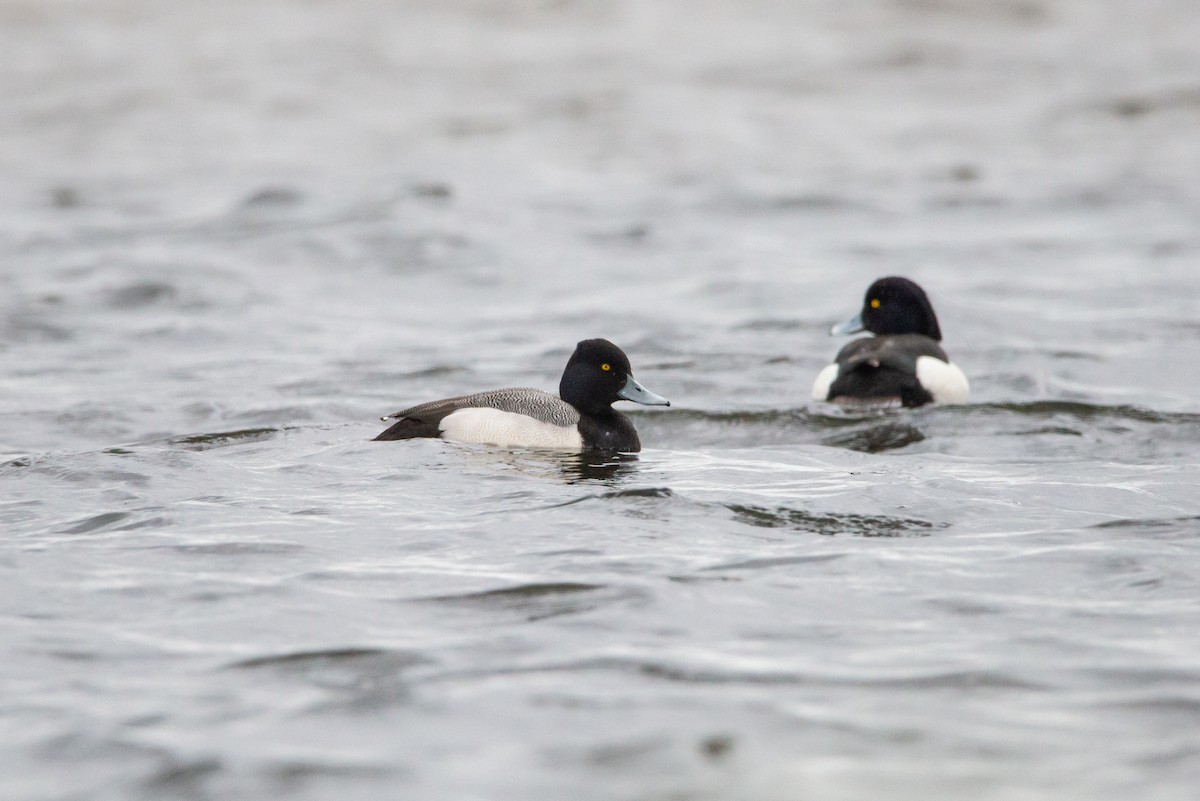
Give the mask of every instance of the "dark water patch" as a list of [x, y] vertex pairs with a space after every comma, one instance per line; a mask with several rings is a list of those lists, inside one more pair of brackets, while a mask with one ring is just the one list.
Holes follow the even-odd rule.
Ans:
[[675, 492], [667, 487], [646, 487], [644, 488], [635, 488], [618, 490], [601, 494], [598, 497], [605, 499], [636, 498], [673, 498], [677, 497]]
[[1044, 426], [1019, 431], [1011, 432], [1013, 436], [1063, 436], [1084, 437], [1084, 431], [1063, 426]]
[[[1196, 246], [1192, 243], [1176, 240], [1168, 240], [1152, 243], [1147, 247], [1148, 255], [1154, 259], [1168, 259], [1187, 256], [1196, 250]], [[1180, 321], [1176, 322], [1162, 322], [1163, 328], [1193, 333], [1200, 329], [1200, 324], [1191, 321], [1185, 322]]]
[[[516, 667], [500, 667], [487, 670], [473, 669], [446, 674], [440, 677], [458, 680], [482, 675], [544, 673], [584, 674], [599, 671], [629, 673], [677, 682], [704, 684], [796, 685], [817, 682], [813, 678], [790, 672], [769, 670], [755, 671], [686, 666], [655, 659], [612, 657], [597, 657], [569, 661]], [[821, 678], [820, 683], [826, 683], [827, 679]]]
[[141, 757], [161, 757], [162, 753], [159, 749], [126, 741], [119, 738], [96, 736], [80, 732], [70, 732], [52, 736], [41, 742], [35, 750], [43, 759], [76, 762], [94, 760], [118, 760]]
[[487, 669], [475, 668], [438, 675], [437, 680], [461, 680], [484, 676], [550, 673], [585, 674], [598, 671], [636, 674], [675, 681], [705, 684], [798, 684], [804, 681], [803, 677], [789, 673], [768, 671], [752, 672], [737, 670], [726, 671], [714, 668], [693, 668], [650, 659], [615, 657], [595, 657], [568, 661], [516, 666], [495, 666]]
[[1200, 424], [1200, 414], [1163, 412], [1134, 405], [1112, 405], [1094, 404], [1077, 401], [1034, 401], [1019, 403], [991, 403], [954, 407], [954, 411], [967, 413], [1000, 411], [1023, 416], [1042, 418], [1065, 416], [1087, 422], [1104, 421], [1126, 421], [1170, 425], [1186, 424], [1191, 425]]
[[280, 792], [289, 793], [299, 791], [308, 783], [325, 779], [331, 779], [340, 781], [358, 779], [398, 779], [408, 777], [411, 772], [398, 767], [361, 763], [333, 762], [326, 759], [321, 760], [291, 761], [278, 761], [267, 766], [264, 771], [268, 779], [276, 785]]
[[598, 500], [605, 501], [627, 499], [641, 499], [645, 498], [656, 499], [677, 498], [676, 492], [667, 487], [646, 487], [615, 490], [608, 492], [587, 495], [560, 503], [551, 505], [543, 508], [552, 509], [562, 508]]
[[780, 194], [762, 199], [765, 208], [783, 211], [791, 211], [828, 212], [864, 209], [864, 204], [860, 201], [849, 197], [825, 193], [796, 193], [792, 194]]
[[61, 534], [84, 534], [104, 530], [129, 517], [131, 512], [107, 512], [85, 518], [70, 527], [60, 530]]
[[[749, 321], [735, 326], [732, 330], [739, 331], [793, 332], [800, 330], [807, 330], [813, 327], [811, 323], [793, 318], [770, 318]], [[790, 357], [781, 357], [777, 359], [771, 359], [769, 363], [778, 363], [782, 361], [791, 361]]]
[[110, 308], [122, 311], [129, 311], [156, 305], [166, 304], [176, 300], [179, 294], [177, 289], [172, 285], [164, 282], [154, 281], [139, 281], [105, 292], [105, 304]]
[[720, 195], [714, 199], [712, 209], [719, 211], [726, 211], [736, 214], [751, 212], [757, 214], [861, 214], [865, 213], [878, 214], [882, 211], [863, 197], [817, 191], [802, 191], [757, 192], [752, 190], [738, 189]]
[[857, 514], [824, 514], [783, 507], [770, 508], [735, 504], [725, 504], [739, 522], [758, 527], [783, 528], [829, 536], [843, 534], [865, 537], [888, 537], [929, 536], [933, 529], [946, 526], [921, 519]]
[[264, 187], [248, 195], [241, 203], [241, 208], [247, 210], [268, 210], [289, 209], [300, 205], [304, 199], [304, 194], [300, 190], [290, 187], [278, 186], [276, 187]]
[[147, 528], [168, 528], [172, 523], [170, 518], [163, 516], [154, 516], [136, 521], [115, 528], [116, 531], [129, 531]]
[[184, 554], [226, 556], [249, 556], [258, 555], [269, 556], [290, 555], [306, 551], [305, 547], [296, 543], [264, 541], [262, 542], [226, 542], [195, 544], [180, 544], [148, 546], [147, 549], [158, 550], [168, 550]]
[[1173, 111], [1193, 111], [1200, 110], [1200, 87], [1188, 87], [1152, 93], [1124, 95], [1113, 99], [1104, 104], [1103, 108], [1117, 118], [1134, 119], [1157, 113]]
[[292, 652], [249, 658], [235, 662], [228, 666], [232, 668], [255, 668], [266, 667], [290, 669], [294, 666], [300, 669], [313, 665], [317, 666], [379, 657], [388, 653], [386, 649], [374, 648], [359, 648], [350, 647], [334, 649]]
[[804, 564], [819, 564], [837, 560], [842, 558], [845, 554], [816, 554], [810, 555], [768, 557], [724, 563], [701, 568], [706, 571], [753, 570]]
[[49, 189], [49, 204], [54, 208], [61, 210], [69, 210], [76, 209], [84, 205], [85, 201], [82, 191], [76, 187], [61, 185]]
[[200, 799], [209, 797], [207, 785], [208, 781], [224, 770], [222, 761], [212, 757], [190, 760], [178, 760], [173, 758], [165, 765], [156, 770], [153, 775], [142, 781], [141, 788], [150, 798], [193, 798]]
[[981, 179], [983, 175], [983, 170], [978, 164], [960, 163], [953, 166], [946, 171], [946, 177], [954, 181], [964, 183], [972, 183]]
[[641, 763], [659, 759], [661, 753], [670, 745], [667, 741], [660, 739], [643, 739], [635, 741], [625, 741], [594, 746], [587, 751], [584, 757], [590, 764], [607, 769], [634, 769]]
[[760, 685], [803, 684], [805, 679], [800, 675], [777, 671], [750, 672], [734, 670], [722, 670], [706, 668], [697, 668], [663, 662], [643, 661], [631, 666], [640, 674], [648, 677], [691, 684], [739, 684]]
[[926, 436], [920, 429], [909, 423], [893, 421], [885, 421], [858, 426], [854, 429], [823, 438], [821, 444], [866, 453], [879, 453], [892, 450], [897, 450], [925, 440]]
[[705, 759], [715, 762], [723, 760], [731, 755], [736, 744], [736, 738], [732, 735], [723, 733], [710, 735], [701, 739], [698, 744], [698, 751]]
[[610, 588], [604, 585], [569, 582], [547, 582], [526, 584], [486, 591], [429, 597], [417, 601], [495, 612], [515, 613], [528, 622], [590, 611], [617, 601], [626, 601], [642, 598], [640, 594], [628, 588]]
[[1169, 535], [1185, 535], [1191, 537], [1200, 535], [1200, 515], [1165, 518], [1120, 519], [1107, 521], [1089, 526], [1089, 528], [1099, 530], [1129, 530], [1154, 536]]
[[[825, 185], [833, 188], [818, 187], [807, 181], [793, 181], [788, 186], [774, 181], [771, 185], [749, 185], [740, 180], [737, 185], [717, 187], [710, 209], [718, 213], [740, 214], [748, 211], [763, 214], [796, 214], [829, 215], [842, 214], [851, 216], [874, 215], [889, 216], [893, 211], [878, 203], [871, 194], [841, 185]], [[758, 84], [766, 88], [772, 79], [761, 71], [756, 77], [746, 76], [738, 81]], [[783, 89], [782, 85], [770, 88]]]
[[915, 18], [926, 17], [961, 18], [982, 23], [1005, 24], [1022, 27], [1039, 25], [1051, 19], [1051, 13], [1043, 0], [999, 0], [983, 4], [960, 0], [903, 0], [896, 5], [906, 14]]
[[1040, 351], [1046, 356], [1052, 359], [1061, 360], [1089, 362], [1099, 364], [1104, 362], [1105, 358], [1098, 354], [1075, 350], [1057, 348], [1048, 350]]
[[928, 601], [929, 605], [952, 614], [971, 617], [1003, 614], [1003, 610], [998, 607], [985, 604], [972, 600], [957, 598], [935, 598]]
[[78, 663], [91, 663], [98, 662], [104, 659], [106, 655], [100, 652], [96, 651], [64, 650], [49, 650], [46, 654], [52, 657], [64, 661]]
[[427, 662], [426, 658], [416, 653], [371, 647], [346, 647], [303, 651], [294, 651], [247, 658], [227, 665], [228, 669], [268, 669], [290, 674], [315, 675], [345, 670], [353, 672], [369, 673], [381, 671], [389, 673]]
[[306, 714], [344, 713], [367, 714], [410, 702], [412, 693], [407, 676], [411, 668], [429, 663], [429, 658], [415, 652], [373, 648], [344, 648], [268, 655], [243, 660], [227, 666], [231, 669], [265, 671], [301, 681], [326, 693], [325, 697], [306, 708]]
[[1159, 695], [1134, 699], [1123, 699], [1101, 704], [1101, 706], [1114, 710], [1125, 710], [1147, 712], [1152, 714], [1179, 717], [1190, 723], [1200, 719], [1200, 698], [1180, 693], [1164, 693]]
[[1163, 688], [1165, 693], [1175, 692], [1180, 688], [1193, 689], [1200, 685], [1200, 669], [1194, 670], [1159, 667], [1153, 664], [1148, 663], [1142, 666], [1122, 668], [1094, 668], [1087, 672], [1096, 678], [1096, 684], [1103, 687], [1146, 688], [1152, 687]]
[[590, 232], [586, 235], [589, 240], [601, 245], [610, 245], [630, 247], [645, 244], [651, 235], [652, 227], [646, 223], [635, 223], [614, 229]]
[[1105, 461], [1116, 460], [1152, 464], [1176, 460], [1189, 452], [1189, 444], [1200, 435], [1200, 414], [1188, 412], [1163, 412], [1136, 405], [1109, 405], [1072, 401], [1037, 401], [1026, 403], [985, 404], [917, 410], [915, 416], [924, 430], [932, 432], [940, 447], [954, 447], [955, 443], [978, 437], [1013, 438], [1012, 442], [995, 447], [1016, 456], [1033, 452], [1045, 459], [1080, 457]]
[[27, 343], [64, 343], [73, 340], [77, 334], [72, 329], [49, 320], [29, 310], [25, 309], [7, 316], [0, 325], [0, 331], [6, 344]]
[[265, 441], [271, 439], [284, 432], [285, 428], [262, 427], [223, 432], [206, 433], [176, 437], [169, 440], [170, 444], [194, 451], [200, 451], [240, 444]]
[[946, 209], [950, 210], [961, 209], [978, 209], [993, 210], [1002, 208], [1011, 202], [1007, 198], [991, 195], [958, 193], [954, 194], [944, 194], [926, 198], [924, 205], [931, 210]]
[[493, 599], [503, 601], [507, 599], [537, 599], [542, 597], [593, 591], [603, 589], [605, 585], [567, 582], [533, 583], [498, 589], [455, 595], [434, 596], [423, 600], [432, 601], [481, 602], [486, 603]]
[[[1151, 775], [1163, 775], [1164, 771], [1178, 769], [1194, 768], [1198, 749], [1194, 745], [1174, 746], [1166, 744], [1157, 752], [1137, 759], [1136, 764], [1151, 771]], [[1187, 722], [1182, 722], [1185, 726], [1194, 722], [1195, 718], [1191, 717]], [[1193, 771], [1189, 776], [1195, 776]]]
[[[145, 487], [151, 483], [151, 477], [145, 474], [122, 469], [85, 467], [80, 465], [90, 454], [69, 453], [63, 454], [24, 456], [13, 459], [0, 466], [0, 475], [27, 473], [39, 474], [75, 484], [85, 485], [97, 482]], [[119, 455], [101, 452], [105, 456], [117, 456], [122, 459], [126, 458], [124, 454]]]
[[920, 675], [894, 676], [814, 676], [777, 670], [769, 670], [749, 672], [742, 670], [723, 670], [707, 667], [702, 668], [651, 660], [593, 660], [590, 662], [561, 667], [570, 670], [584, 670], [602, 668], [632, 669], [644, 675], [676, 682], [707, 684], [816, 685], [834, 685], [891, 690], [909, 690], [918, 689], [972, 691], [988, 692], [998, 690], [1041, 691], [1049, 689], [1047, 685], [1030, 681], [997, 671], [983, 670], [943, 671]]
[[981, 670], [962, 670], [940, 672], [923, 675], [893, 677], [849, 678], [834, 680], [838, 683], [870, 688], [905, 690], [909, 689], [956, 690], [1043, 690], [1050, 689], [1046, 685], [1022, 679], [1015, 676], [995, 671]]
[[[185, 603], [204, 604], [236, 604], [240, 606], [249, 603], [259, 604], [270, 603], [272, 598], [282, 596], [285, 591], [277, 586], [256, 585], [252, 586], [225, 583], [214, 589], [201, 589], [187, 592], [179, 596], [180, 600]], [[150, 596], [154, 590], [131, 588], [122, 592], [130, 596]]]
[[[1062, 426], [1066, 431], [1073, 432], [1089, 429], [1084, 423], [1124, 422], [1163, 425], [1200, 425], [1200, 414], [1187, 412], [1165, 412], [1130, 404], [1107, 405], [1070, 400], [1040, 400], [1025, 402], [984, 403], [925, 407], [917, 409], [903, 409], [893, 405], [854, 405], [822, 406], [819, 411], [800, 410], [759, 413], [749, 413], [744, 422], [779, 422], [790, 419], [818, 430], [853, 428], [872, 423], [913, 425], [933, 420], [982, 418], [994, 418], [1000, 415], [1031, 419]], [[1064, 424], [1063, 418], [1073, 421], [1073, 425]]]
[[411, 704], [413, 696], [412, 687], [400, 671], [394, 670], [386, 674], [377, 673], [348, 679], [344, 685], [334, 685], [327, 682], [321, 685], [323, 690], [336, 691], [327, 699], [308, 705], [304, 714], [315, 715], [342, 714], [363, 715], [376, 714], [387, 708]]
[[728, 582], [740, 582], [744, 581], [744, 577], [733, 576], [725, 574], [719, 575], [708, 575], [704, 576], [690, 575], [672, 575], [666, 576], [667, 580], [671, 582], [683, 584], [721, 583]]
[[27, 456], [20, 456], [0, 464], [0, 475], [19, 474], [34, 466], [38, 461], [35, 457]]
[[439, 182], [426, 182], [422, 183], [415, 183], [410, 186], [409, 190], [414, 196], [430, 200], [443, 201], [452, 199], [454, 195], [454, 190], [451, 184]]
[[541, 550], [533, 552], [538, 556], [548, 558], [557, 557], [595, 557], [603, 555], [606, 552], [600, 548], [587, 548], [577, 547], [575, 548], [557, 548], [549, 550]]

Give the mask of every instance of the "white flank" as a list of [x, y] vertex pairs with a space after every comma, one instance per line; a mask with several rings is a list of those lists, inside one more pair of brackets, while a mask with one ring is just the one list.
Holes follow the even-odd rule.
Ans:
[[839, 370], [839, 365], [835, 363], [829, 365], [822, 369], [815, 380], [812, 391], [812, 396], [814, 400], [823, 401], [827, 400], [832, 383], [836, 380]]
[[441, 421], [439, 427], [444, 439], [466, 443], [485, 444], [506, 447], [527, 447], [582, 451], [582, 438], [576, 425], [565, 427], [539, 421], [524, 415], [483, 407], [473, 407], [452, 412]]
[[919, 382], [933, 397], [935, 403], [964, 403], [969, 395], [969, 383], [963, 372], [955, 365], [930, 356], [922, 356], [917, 359], [916, 374]]

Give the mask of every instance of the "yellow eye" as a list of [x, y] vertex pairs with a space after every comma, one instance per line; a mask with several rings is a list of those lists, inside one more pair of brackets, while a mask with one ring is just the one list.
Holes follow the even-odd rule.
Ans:
[[601, 370], [607, 372], [612, 370], [611, 365], [608, 363], [602, 363], [600, 366]]
[[869, 304], [872, 309], [877, 309], [880, 307], [881, 303], [879, 299], [872, 299]]

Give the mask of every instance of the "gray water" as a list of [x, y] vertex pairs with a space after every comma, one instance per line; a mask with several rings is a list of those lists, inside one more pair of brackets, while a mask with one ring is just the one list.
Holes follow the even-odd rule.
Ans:
[[[155, 3], [150, 0], [6, 0], [0, 9], [0, 798], [39, 799], [1193, 799], [1200, 779], [1200, 11], [1192, 0], [900, 0], [704, 3], [665, 0]], [[509, 385], [553, 387], [576, 340], [597, 335], [624, 346], [643, 385], [674, 400], [671, 409], [631, 411], [646, 448], [637, 459], [615, 462], [424, 441], [372, 443], [381, 415], [423, 400]], [[838, 410], [807, 400], [812, 379], [842, 343], [825, 332], [856, 309], [870, 280], [886, 273], [913, 276], [933, 295], [950, 353], [974, 384], [969, 405], [909, 411]]]

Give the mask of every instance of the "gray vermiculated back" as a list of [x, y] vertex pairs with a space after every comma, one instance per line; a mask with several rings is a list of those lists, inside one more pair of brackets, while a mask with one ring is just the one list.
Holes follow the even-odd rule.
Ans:
[[526, 415], [542, 422], [562, 426], [577, 425], [581, 416], [576, 409], [556, 396], [535, 388], [507, 388], [424, 403], [395, 413], [390, 417], [397, 418], [440, 419], [454, 411], [467, 408], [486, 407], [508, 412]]

